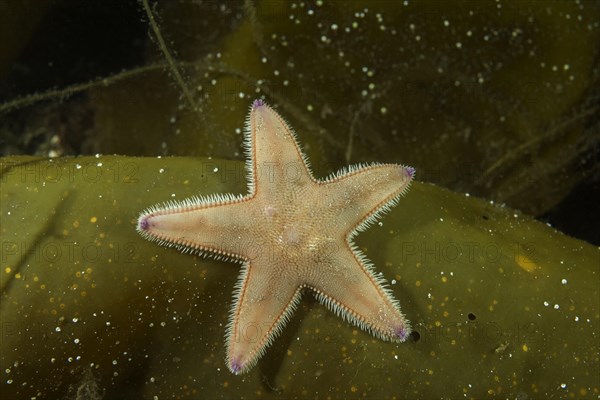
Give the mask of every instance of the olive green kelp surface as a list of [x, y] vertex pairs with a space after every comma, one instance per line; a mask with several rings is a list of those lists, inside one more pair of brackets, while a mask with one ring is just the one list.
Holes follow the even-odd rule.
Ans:
[[0, 399], [85, 398], [370, 398], [596, 398], [600, 395], [598, 347], [599, 339], [599, 250], [507, 208], [418, 182], [390, 213], [356, 239], [389, 283], [416, 332], [406, 344], [382, 342], [340, 320], [306, 294], [298, 311], [259, 364], [246, 375], [234, 376], [226, 368], [224, 358], [224, 332], [239, 267], [236, 263], [211, 261], [146, 242], [134, 230], [139, 211], [160, 201], [177, 200], [195, 194], [246, 191], [243, 163], [191, 158], [148, 159], [117, 157], [94, 157], [47, 160], [23, 157], [1, 159], [1, 288]]

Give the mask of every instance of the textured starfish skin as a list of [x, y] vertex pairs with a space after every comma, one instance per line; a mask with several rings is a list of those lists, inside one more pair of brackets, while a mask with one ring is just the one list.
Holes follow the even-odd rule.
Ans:
[[311, 290], [319, 301], [344, 319], [383, 340], [403, 342], [410, 333], [410, 325], [381, 277], [375, 276], [370, 263], [352, 242], [352, 238], [394, 205], [407, 190], [414, 175], [414, 168], [391, 164], [374, 164], [349, 167], [323, 180], [315, 179], [290, 127], [276, 112], [259, 99], [251, 107], [246, 126], [245, 138], [249, 191], [247, 195], [215, 195], [208, 197], [195, 197], [179, 202], [171, 202], [150, 208], [139, 216], [137, 229], [144, 237], [182, 250], [239, 260], [243, 266], [234, 294], [234, 300], [226, 335], [226, 358], [229, 369], [237, 375], [252, 368], [281, 330], [298, 304], [304, 288]]

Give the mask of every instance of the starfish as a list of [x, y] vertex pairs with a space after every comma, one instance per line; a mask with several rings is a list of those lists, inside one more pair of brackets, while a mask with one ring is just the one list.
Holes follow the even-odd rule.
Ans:
[[282, 118], [262, 100], [255, 100], [251, 106], [244, 134], [244, 145], [249, 194], [216, 194], [206, 197], [197, 196], [178, 202], [172, 201], [149, 208], [138, 219], [137, 230], [143, 237], [183, 251], [240, 261], [243, 267], [235, 288], [233, 303], [226, 332], [226, 360], [229, 370], [235, 374], [245, 373], [254, 366], [290, 318], [304, 291], [312, 291], [318, 300], [338, 316], [381, 339], [396, 342], [404, 342], [410, 333], [410, 323], [401, 312], [399, 302], [395, 300], [383, 277], [375, 274], [372, 265], [353, 242], [353, 237], [373, 223], [394, 205], [407, 190], [415, 172], [413, 168], [395, 164], [361, 164], [347, 167], [323, 180], [313, 178], [308, 160], [301, 151], [294, 132]]

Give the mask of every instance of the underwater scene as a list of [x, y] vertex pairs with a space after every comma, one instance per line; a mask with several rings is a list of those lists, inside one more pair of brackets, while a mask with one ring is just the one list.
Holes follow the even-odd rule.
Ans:
[[0, 3], [0, 399], [600, 399], [600, 2], [592, 0], [376, 0], [370, 1], [196, 0], [16, 1]]

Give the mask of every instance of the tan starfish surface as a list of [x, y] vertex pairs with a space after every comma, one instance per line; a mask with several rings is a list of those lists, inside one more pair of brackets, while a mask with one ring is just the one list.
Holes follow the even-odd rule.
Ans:
[[261, 100], [256, 100], [252, 105], [246, 124], [244, 147], [246, 151], [249, 194], [244, 195], [218, 194], [206, 197], [197, 196], [180, 202], [170, 202], [150, 208], [139, 216], [137, 228], [141, 235], [160, 244], [219, 258], [235, 259], [244, 264], [235, 291], [226, 337], [226, 357], [228, 368], [235, 374], [246, 372], [255, 364], [282, 329], [300, 300], [302, 291], [312, 291], [320, 302], [347, 321], [383, 340], [402, 342], [410, 335], [410, 325], [381, 276], [375, 274], [370, 263], [352, 241], [353, 237], [372, 223], [383, 213], [391, 208], [407, 190], [414, 175], [414, 168], [393, 164], [374, 164], [350, 166], [323, 180], [315, 179], [290, 127], [276, 112]]

